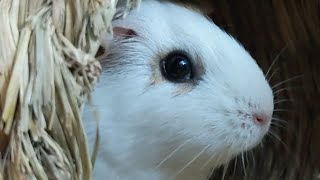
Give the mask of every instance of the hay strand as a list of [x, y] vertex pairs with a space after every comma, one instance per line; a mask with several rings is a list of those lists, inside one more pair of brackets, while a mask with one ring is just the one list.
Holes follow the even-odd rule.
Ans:
[[81, 119], [81, 108], [98, 80], [101, 70], [100, 64], [94, 57], [100, 45], [99, 38], [103, 33], [112, 33], [111, 21], [115, 18], [124, 17], [129, 11], [138, 6], [139, 0], [118, 1], [114, 0], [39, 0], [0, 0], [0, 108], [0, 148], [1, 156], [0, 179], [91, 179], [92, 166]]

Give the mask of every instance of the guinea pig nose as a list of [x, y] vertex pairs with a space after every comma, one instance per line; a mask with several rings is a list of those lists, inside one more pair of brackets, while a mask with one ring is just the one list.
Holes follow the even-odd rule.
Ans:
[[253, 120], [255, 124], [263, 126], [262, 125], [268, 124], [269, 120], [270, 122], [270, 118], [268, 118], [268, 116], [263, 113], [254, 113], [252, 117], [253, 117]]

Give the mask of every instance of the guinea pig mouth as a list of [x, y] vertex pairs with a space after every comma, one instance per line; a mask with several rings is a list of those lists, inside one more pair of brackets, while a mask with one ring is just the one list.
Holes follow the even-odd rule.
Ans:
[[250, 132], [251, 136], [249, 140], [248, 138], [249, 143], [248, 143], [249, 145], [247, 150], [249, 150], [255, 147], [262, 142], [263, 139], [267, 134], [269, 130], [269, 125], [266, 125], [262, 127], [256, 127], [256, 128], [255, 132], [251, 133]]
[[237, 123], [234, 124], [237, 126], [233, 126], [232, 133], [234, 137], [235, 138], [229, 138], [231, 139], [230, 143], [231, 147], [235, 148], [234, 150], [239, 153], [249, 150], [255, 147], [262, 142], [263, 138], [265, 137], [268, 132], [270, 128], [271, 120], [266, 116], [259, 115], [259, 116], [254, 114], [252, 115], [247, 115], [249, 114], [242, 116]]

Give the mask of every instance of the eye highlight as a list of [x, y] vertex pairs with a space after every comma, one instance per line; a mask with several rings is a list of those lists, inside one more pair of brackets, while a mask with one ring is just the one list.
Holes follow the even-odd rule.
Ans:
[[168, 80], [174, 82], [183, 83], [181, 82], [186, 82], [192, 79], [193, 77], [193, 67], [192, 63], [190, 59], [186, 53], [177, 51], [176, 51], [169, 53], [164, 59], [160, 61], [160, 66], [162, 75]]

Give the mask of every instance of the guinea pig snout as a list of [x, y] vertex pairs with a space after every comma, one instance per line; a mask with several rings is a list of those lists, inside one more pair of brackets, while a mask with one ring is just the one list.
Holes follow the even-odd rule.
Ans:
[[245, 120], [244, 124], [246, 124], [252, 128], [257, 130], [257, 132], [265, 133], [269, 128], [271, 124], [273, 108], [273, 104], [270, 100], [270, 103], [266, 102], [268, 101], [248, 100], [242, 99], [244, 100], [238, 100], [237, 102], [239, 106], [238, 115]]
[[270, 124], [271, 118], [269, 117], [264, 113], [253, 113], [252, 118], [252, 119], [254, 123], [255, 124], [259, 126], [266, 126]]

